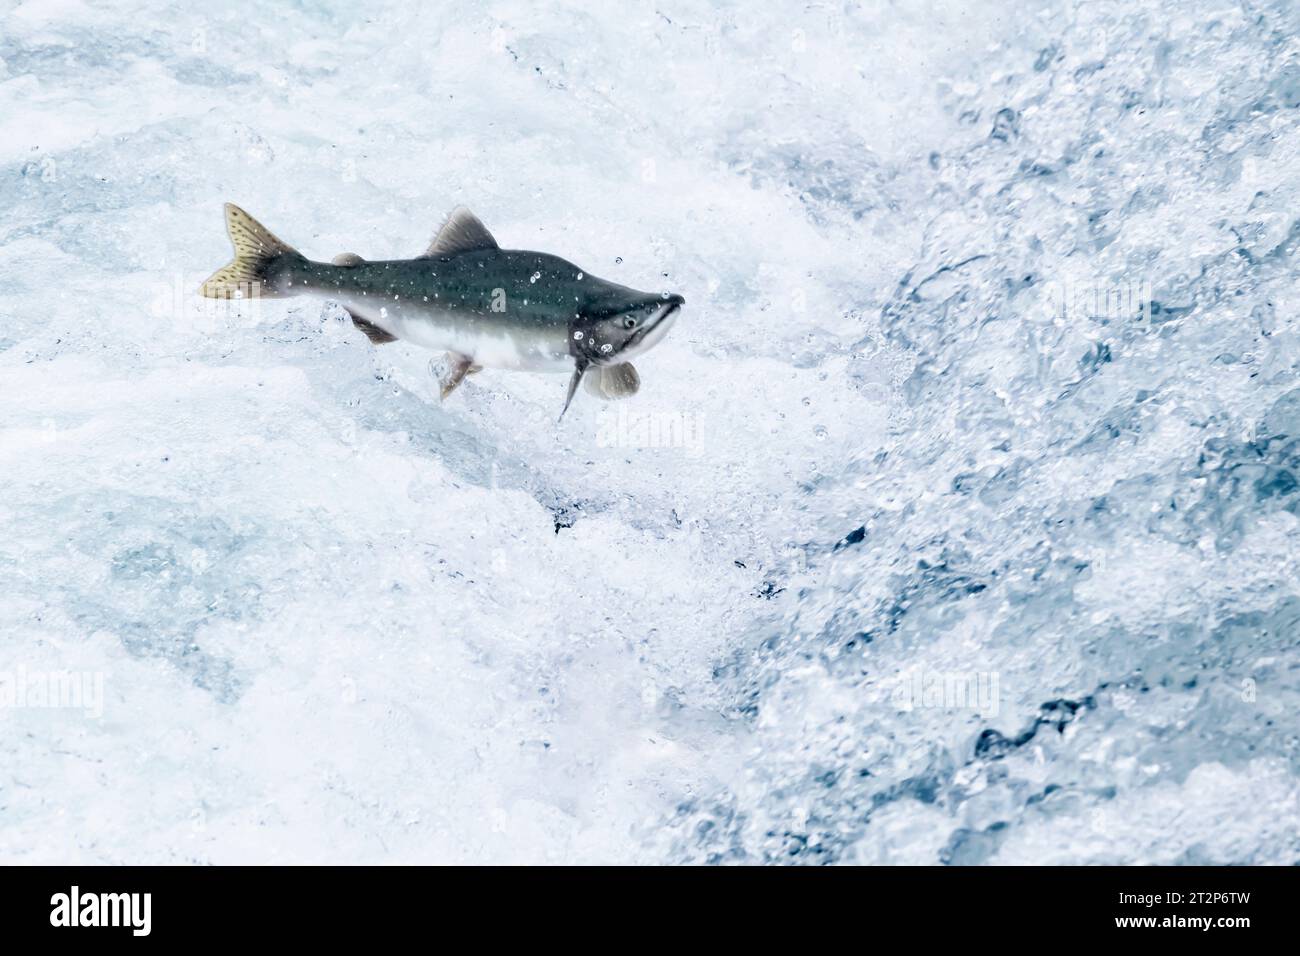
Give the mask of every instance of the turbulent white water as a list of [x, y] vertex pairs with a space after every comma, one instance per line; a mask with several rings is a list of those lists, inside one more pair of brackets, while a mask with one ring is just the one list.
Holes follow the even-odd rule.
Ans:
[[[7, 862], [292, 862], [1293, 863], [1300, 858], [1300, 592], [1300, 407], [1297, 258], [1300, 241], [1300, 7], [1274, 2], [766, 4], [411, 3], [185, 4], [35, 0], [5, 5], [0, 32], [0, 778], [0, 860]], [[312, 258], [415, 256], [452, 206], [470, 205], [505, 246], [550, 251], [614, 282], [683, 293], [687, 307], [668, 339], [640, 362], [642, 394], [615, 406], [581, 393], [560, 425], [564, 377], [484, 371], [440, 406], [427, 354], [403, 344], [374, 348], [328, 304], [272, 300], [225, 312], [192, 293], [230, 255], [220, 209], [234, 200]]]

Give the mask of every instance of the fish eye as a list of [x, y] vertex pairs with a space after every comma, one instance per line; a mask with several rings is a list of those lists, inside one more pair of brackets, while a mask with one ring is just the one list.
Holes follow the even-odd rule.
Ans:
[[623, 319], [623, 327], [628, 330], [634, 329], [637, 325], [637, 318], [629, 316]]

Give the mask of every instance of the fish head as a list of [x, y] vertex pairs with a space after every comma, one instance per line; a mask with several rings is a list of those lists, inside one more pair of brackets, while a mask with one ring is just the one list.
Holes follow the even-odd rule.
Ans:
[[606, 366], [624, 363], [643, 353], [661, 341], [673, 324], [684, 303], [683, 296], [669, 293], [642, 293], [620, 289], [618, 294], [605, 295], [592, 300], [570, 323], [570, 353], [583, 364]]

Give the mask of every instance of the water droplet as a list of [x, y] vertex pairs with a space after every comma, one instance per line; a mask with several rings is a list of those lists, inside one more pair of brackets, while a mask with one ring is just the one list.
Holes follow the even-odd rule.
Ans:
[[530, 283], [535, 283], [541, 276], [541, 272], [534, 272], [530, 278]]
[[581, 340], [583, 337], [583, 332], [579, 330], [573, 333], [573, 338], [576, 340]]
[[826, 427], [822, 425], [818, 425], [813, 432], [818, 440], [824, 440], [828, 435], [828, 431]]
[[583, 272], [579, 272], [576, 277], [579, 281], [583, 279], [584, 278], [584, 274]]

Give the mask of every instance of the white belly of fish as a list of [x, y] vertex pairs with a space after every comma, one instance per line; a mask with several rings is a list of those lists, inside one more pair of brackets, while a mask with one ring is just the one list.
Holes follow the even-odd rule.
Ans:
[[529, 331], [515, 331], [485, 322], [470, 322], [459, 316], [408, 315], [404, 310], [381, 307], [377, 314], [372, 312], [363, 316], [374, 324], [403, 341], [429, 349], [458, 353], [470, 357], [476, 365], [487, 368], [534, 371], [572, 372], [573, 360], [567, 349], [567, 339], [564, 334], [548, 336]]

